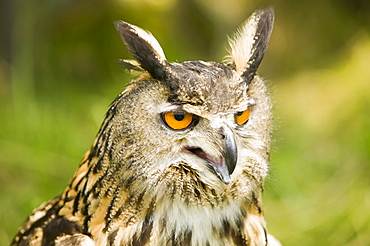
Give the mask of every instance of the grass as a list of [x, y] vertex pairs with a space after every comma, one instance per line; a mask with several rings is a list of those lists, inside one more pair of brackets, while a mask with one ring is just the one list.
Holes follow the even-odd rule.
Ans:
[[369, 180], [370, 168], [370, 137], [369, 128], [370, 118], [369, 113], [370, 99], [368, 94], [370, 87], [369, 83], [370, 75], [367, 65], [367, 57], [370, 52], [370, 41], [367, 36], [358, 41], [352, 50], [344, 56], [342, 60], [329, 69], [318, 71], [308, 71], [296, 75], [284, 84], [276, 86], [277, 107], [275, 111], [278, 126], [275, 133], [281, 140], [276, 142], [276, 151], [272, 156], [272, 172], [273, 176], [268, 183], [265, 196], [265, 206], [270, 229], [275, 232], [285, 245], [312, 245], [370, 245], [370, 212], [369, 208], [370, 202]]

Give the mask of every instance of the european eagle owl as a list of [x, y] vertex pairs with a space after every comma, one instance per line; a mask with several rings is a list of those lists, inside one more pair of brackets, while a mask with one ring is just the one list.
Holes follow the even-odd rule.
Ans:
[[21, 228], [12, 245], [53, 245], [57, 246], [76, 245], [185, 245], [211, 246], [240, 245], [279, 245], [278, 241], [268, 234], [263, 216], [261, 197], [264, 179], [268, 173], [271, 125], [271, 105], [265, 84], [256, 72], [266, 51], [273, 24], [274, 16], [272, 8], [255, 11], [236, 33], [230, 44], [229, 54], [223, 63], [202, 60], [179, 62], [169, 62], [157, 40], [149, 33], [138, 27], [122, 21], [116, 21], [115, 26], [123, 41], [135, 59], [119, 61], [127, 69], [141, 70], [141, 75], [129, 83], [125, 89], [111, 104], [104, 121], [90, 150], [86, 154], [74, 176], [61, 195], [45, 203], [35, 210]]

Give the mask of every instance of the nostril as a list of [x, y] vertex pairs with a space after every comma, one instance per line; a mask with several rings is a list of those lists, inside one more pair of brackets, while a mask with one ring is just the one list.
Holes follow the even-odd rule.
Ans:
[[220, 139], [224, 140], [225, 138], [226, 140], [226, 136], [225, 129], [222, 127], [221, 127], [218, 132], [219, 132], [220, 136]]

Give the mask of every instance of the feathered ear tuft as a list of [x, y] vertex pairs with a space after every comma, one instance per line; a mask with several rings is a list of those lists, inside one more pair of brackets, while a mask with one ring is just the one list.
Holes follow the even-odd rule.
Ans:
[[255, 11], [236, 33], [233, 39], [229, 40], [231, 50], [230, 55], [226, 58], [226, 62], [238, 72], [243, 78], [249, 84], [254, 77], [257, 69], [258, 68], [267, 49], [267, 45], [272, 31], [274, 19], [274, 12], [272, 7], [269, 8]]
[[119, 60], [115, 61], [122, 66], [122, 68], [126, 69], [126, 70], [130, 71], [134, 70], [135, 71], [143, 71], [143, 69], [140, 65], [136, 60], [130, 60], [119, 59]]
[[[140, 66], [151, 74], [153, 78], [161, 80], [166, 78], [168, 74], [168, 71], [170, 68], [169, 64], [159, 43], [152, 34], [136, 26], [130, 24], [123, 21], [115, 21], [115, 26], [122, 39], [129, 50], [138, 62]], [[123, 66], [127, 68], [127, 66], [132, 65], [135, 67], [133, 63], [125, 61]]]

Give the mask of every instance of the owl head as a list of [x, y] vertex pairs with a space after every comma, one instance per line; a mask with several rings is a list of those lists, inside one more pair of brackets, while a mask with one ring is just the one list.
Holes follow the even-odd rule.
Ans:
[[179, 62], [169, 62], [157, 40], [148, 32], [138, 27], [122, 21], [116, 21], [115, 26], [123, 41], [134, 57], [136, 61], [124, 60], [119, 61], [124, 68], [142, 71], [141, 75], [130, 83], [111, 105], [95, 144], [94, 154], [104, 157], [95, 165], [95, 170], [110, 168], [110, 180], [121, 183], [124, 187], [135, 187], [135, 189], [147, 189], [148, 185], [155, 186], [162, 182], [178, 184], [201, 184], [205, 187], [215, 187], [219, 190], [232, 189], [240, 184], [246, 188], [250, 183], [261, 184], [267, 172], [270, 141], [270, 127], [271, 113], [270, 102], [264, 82], [256, 73], [266, 50], [268, 41], [272, 30], [274, 16], [272, 8], [257, 11], [245, 22], [230, 41], [230, 53], [223, 63], [202, 60]]

